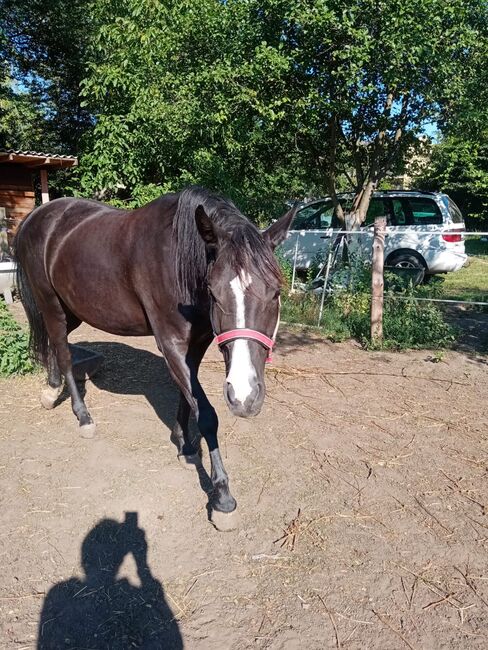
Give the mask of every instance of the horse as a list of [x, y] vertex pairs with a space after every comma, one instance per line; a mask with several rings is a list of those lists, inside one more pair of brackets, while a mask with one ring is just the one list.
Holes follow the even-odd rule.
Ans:
[[218, 446], [218, 418], [199, 381], [198, 372], [203, 356], [214, 338], [219, 345], [225, 362], [224, 398], [231, 412], [238, 417], [254, 417], [260, 412], [265, 395], [264, 365], [273, 347], [279, 325], [281, 273], [273, 250], [284, 240], [296, 211], [294, 207], [262, 232], [230, 201], [197, 186], [179, 192], [166, 194], [140, 208], [125, 211], [90, 199], [60, 198], [35, 208], [19, 227], [14, 244], [20, 296], [29, 321], [32, 355], [47, 369], [47, 385], [40, 396], [43, 407], [52, 409], [61, 393], [63, 376], [82, 437], [94, 437], [95, 425], [76, 384], [67, 336], [83, 322], [114, 335], [129, 336], [153, 335], [181, 395], [171, 436], [181, 463], [191, 468], [200, 465], [201, 448], [189, 435], [189, 414], [193, 410], [200, 433], [209, 447], [212, 489], [210, 520], [219, 531], [235, 528], [236, 501], [230, 491], [228, 478]]

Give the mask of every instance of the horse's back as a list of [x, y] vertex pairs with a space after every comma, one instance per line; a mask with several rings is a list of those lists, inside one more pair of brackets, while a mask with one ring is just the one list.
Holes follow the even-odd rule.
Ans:
[[[48, 283], [73, 314], [97, 328], [117, 334], [138, 335], [149, 334], [150, 330], [140, 297], [140, 273], [135, 277], [134, 270], [140, 267], [154, 254], [157, 234], [171, 225], [171, 219], [162, 217], [168, 206], [168, 201], [157, 201], [139, 210], [129, 211], [121, 210], [93, 201], [81, 199], [64, 198], [52, 201], [34, 210], [22, 225], [18, 246], [18, 258], [21, 264], [31, 267], [29, 275], [45, 287]], [[147, 277], [147, 285], [151, 285], [151, 278]]]

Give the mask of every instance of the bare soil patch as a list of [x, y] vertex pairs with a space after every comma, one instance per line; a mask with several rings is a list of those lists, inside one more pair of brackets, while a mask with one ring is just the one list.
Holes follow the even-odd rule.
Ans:
[[[168, 435], [176, 410], [176, 391], [151, 338], [119, 339], [83, 326], [71, 338], [106, 355], [103, 371], [86, 384], [87, 402], [99, 428], [96, 440], [81, 439], [67, 399], [51, 412], [38, 404], [43, 376], [0, 381], [0, 494], [3, 524], [0, 539], [3, 572], [0, 594], [0, 647], [5, 648], [82, 648], [76, 637], [89, 627], [97, 636], [91, 648], [302, 649], [488, 648], [488, 379], [486, 357], [446, 351], [442, 361], [425, 351], [402, 353], [366, 353], [353, 343], [331, 344], [297, 331], [283, 331], [273, 365], [267, 371], [268, 396], [261, 416], [247, 421], [231, 417], [222, 399], [223, 363], [213, 347], [202, 364], [201, 378], [220, 418], [220, 443], [242, 519], [239, 531], [219, 534], [207, 520], [206, 477], [180, 467]], [[145, 532], [147, 555], [132, 514], [124, 525], [125, 512], [136, 512], [138, 524]]]

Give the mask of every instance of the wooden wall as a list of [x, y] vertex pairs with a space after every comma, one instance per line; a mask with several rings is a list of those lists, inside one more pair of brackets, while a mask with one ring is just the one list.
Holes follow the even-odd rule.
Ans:
[[19, 165], [11, 163], [0, 164], [0, 207], [6, 208], [6, 221], [9, 243], [11, 243], [14, 234], [20, 223], [35, 207], [35, 197], [31, 170]]

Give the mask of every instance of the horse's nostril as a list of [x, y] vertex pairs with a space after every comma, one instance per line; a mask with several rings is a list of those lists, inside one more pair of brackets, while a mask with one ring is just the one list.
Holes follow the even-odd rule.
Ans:
[[235, 404], [236, 400], [235, 392], [233, 387], [231, 383], [227, 382], [227, 397], [229, 401], [229, 403], [234, 404]]

